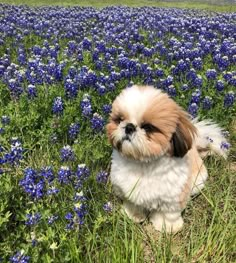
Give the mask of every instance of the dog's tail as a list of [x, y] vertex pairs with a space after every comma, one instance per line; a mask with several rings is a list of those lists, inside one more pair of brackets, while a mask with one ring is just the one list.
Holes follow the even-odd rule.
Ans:
[[227, 132], [225, 131], [215, 123], [213, 121], [209, 120], [198, 121], [198, 119], [194, 119], [192, 122], [197, 129], [197, 134], [195, 138], [195, 143], [200, 154], [202, 158], [203, 157], [207, 155], [211, 155], [216, 154], [221, 156], [225, 158], [226, 159], [228, 155], [229, 151], [230, 145], [226, 138]]

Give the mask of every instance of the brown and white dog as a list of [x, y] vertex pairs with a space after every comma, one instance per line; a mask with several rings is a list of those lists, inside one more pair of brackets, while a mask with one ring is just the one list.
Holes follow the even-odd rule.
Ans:
[[185, 207], [191, 195], [198, 193], [203, 187], [208, 175], [206, 168], [201, 157], [207, 153], [216, 153], [226, 158], [227, 152], [220, 148], [221, 142], [225, 140], [220, 127], [210, 121], [191, 121], [188, 114], [169, 97], [160, 90], [150, 86], [134, 86], [123, 90], [113, 103], [110, 120], [106, 128], [109, 140], [113, 147], [111, 174], [111, 181], [114, 187], [115, 193], [124, 200], [124, 209], [129, 217], [136, 222], [143, 222], [148, 215], [156, 230], [160, 231], [164, 229], [168, 232], [177, 232], [182, 228], [183, 224], [181, 213]]

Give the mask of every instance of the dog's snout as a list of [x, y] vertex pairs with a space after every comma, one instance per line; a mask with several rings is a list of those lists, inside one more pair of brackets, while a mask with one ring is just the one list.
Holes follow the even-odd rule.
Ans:
[[125, 132], [127, 135], [131, 135], [134, 131], [135, 133], [136, 128], [135, 127], [132, 123], [128, 123], [125, 128]]

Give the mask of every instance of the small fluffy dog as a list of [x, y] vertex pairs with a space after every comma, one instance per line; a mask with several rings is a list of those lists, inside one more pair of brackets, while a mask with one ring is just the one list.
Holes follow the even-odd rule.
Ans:
[[197, 194], [203, 187], [208, 175], [206, 168], [201, 157], [208, 153], [216, 153], [226, 158], [226, 153], [221, 147], [221, 142], [225, 140], [222, 134], [222, 130], [215, 124], [209, 121], [191, 121], [188, 114], [169, 97], [160, 90], [150, 86], [139, 86], [135, 85], [123, 90], [113, 103], [110, 120], [106, 127], [109, 140], [114, 148], [112, 156], [111, 176], [111, 180], [116, 194], [124, 200], [123, 207], [128, 216], [136, 222], [142, 222], [148, 216], [156, 230], [160, 231], [164, 229], [167, 232], [177, 232], [182, 228], [183, 224], [181, 213], [186, 206], [186, 204], [191, 195]]

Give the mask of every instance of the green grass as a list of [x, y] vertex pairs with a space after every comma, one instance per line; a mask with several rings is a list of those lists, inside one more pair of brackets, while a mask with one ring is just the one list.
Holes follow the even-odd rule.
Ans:
[[23, 1], [19, 0], [2, 0], [1, 3], [14, 4], [25, 4], [35, 6], [50, 5], [71, 6], [75, 5], [86, 6], [91, 6], [99, 8], [112, 5], [123, 5], [135, 7], [146, 6], [168, 7], [187, 8], [195, 8], [218, 12], [236, 12], [236, 5], [234, 4], [225, 3], [224, 5], [215, 3], [214, 5], [203, 1], [178, 1], [170, 2], [150, 0], [120, 0], [122, 1], [116, 0], [106, 0], [102, 1], [90, 0], [67, 0], [63, 1], [57, 0], [56, 1], [38, 0], [40, 1], [32, 0]]

